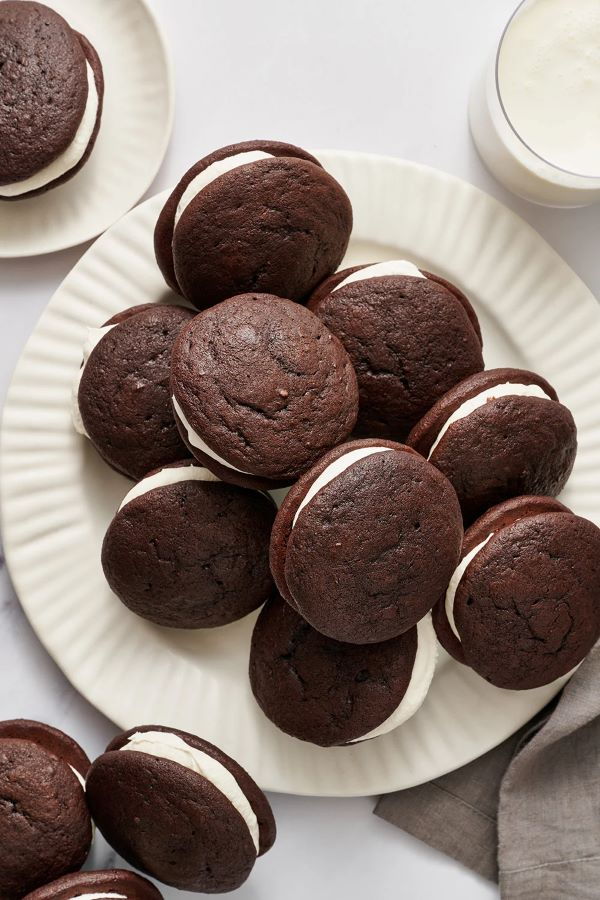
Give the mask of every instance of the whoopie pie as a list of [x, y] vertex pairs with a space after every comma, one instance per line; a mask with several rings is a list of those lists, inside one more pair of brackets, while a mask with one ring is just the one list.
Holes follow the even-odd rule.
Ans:
[[250, 682], [256, 700], [267, 717], [280, 729], [294, 737], [325, 747], [358, 743], [389, 733], [413, 716], [423, 703], [433, 676], [437, 654], [437, 645], [429, 614], [414, 627], [387, 642], [362, 645], [338, 642], [317, 632], [293, 609], [276, 595], [265, 606], [258, 617], [253, 633], [250, 657]]
[[318, 631], [338, 641], [360, 644], [388, 641], [415, 626], [443, 595], [461, 554], [462, 526], [459, 505], [453, 488], [444, 476], [412, 449], [383, 439], [364, 439], [347, 443], [329, 452], [292, 487], [277, 514], [271, 540], [271, 569], [281, 595]]
[[113, 869], [109, 870], [81, 872], [63, 877], [26, 895], [25, 900], [162, 900], [162, 893], [146, 879], [130, 871]]
[[88, 158], [96, 141], [101, 119], [104, 88], [102, 68], [98, 55], [88, 40], [70, 27], [64, 18], [44, 4], [17, 0], [2, 0], [0, 8], [0, 200], [16, 200], [40, 194], [65, 182], [78, 172]]
[[450, 283], [431, 275], [405, 260], [392, 261], [350, 268], [329, 277], [310, 300], [309, 307], [342, 342], [349, 354], [357, 375], [359, 390], [359, 413], [355, 434], [403, 441], [414, 425], [444, 393], [464, 378], [483, 369], [482, 340], [477, 317], [467, 297]]
[[244, 294], [227, 300], [196, 316], [181, 332], [173, 350], [171, 382], [175, 414], [183, 439], [199, 461], [222, 479], [235, 484], [265, 488], [289, 484], [316, 462], [325, 452], [346, 439], [354, 427], [358, 409], [358, 393], [355, 373], [344, 347], [312, 312], [295, 302], [264, 294]]
[[108, 464], [128, 477], [137, 480], [153, 469], [179, 460], [188, 455], [179, 435], [172, 410], [169, 385], [172, 347], [180, 331], [193, 317], [193, 312], [178, 306], [144, 304], [124, 311], [111, 318], [101, 328], [90, 328], [83, 350], [83, 364], [77, 375], [73, 390], [72, 417], [76, 430], [90, 439], [96, 449]]
[[246, 880], [258, 856], [268, 851], [275, 841], [275, 822], [266, 797], [242, 767], [215, 746], [189, 733], [159, 726], [146, 725], [117, 736], [92, 766], [86, 783], [88, 802], [97, 826], [114, 849], [133, 866], [167, 884], [180, 889], [212, 893], [234, 890]]
[[515, 690], [534, 688], [550, 683], [569, 672], [580, 663], [600, 637], [600, 529], [590, 521], [575, 515], [558, 501], [548, 497], [522, 496], [504, 502], [489, 510], [466, 531], [461, 560], [453, 575], [445, 598], [434, 610], [434, 623], [440, 642], [455, 659], [470, 666], [485, 679], [497, 687]]
[[346, 251], [352, 227], [352, 210], [346, 193], [313, 156], [298, 147], [274, 141], [250, 141], [224, 147], [203, 158], [185, 174], [169, 198], [158, 219], [155, 232], [155, 247], [157, 262], [169, 286], [202, 310], [233, 295], [250, 292], [268, 293], [302, 301], [329, 274], [336, 270]]
[[102, 550], [102, 566], [111, 589], [130, 610], [158, 625], [180, 628], [207, 628], [226, 624], [242, 617], [264, 603], [272, 592], [273, 584], [269, 569], [269, 541], [276, 510], [275, 504], [268, 494], [223, 483], [207, 469], [192, 460], [185, 460], [150, 474], [133, 487], [124, 498], [105, 535]]
[[92, 839], [92, 825], [85, 798], [85, 778], [91, 763], [80, 746], [64, 733], [48, 725], [28, 720], [0, 721], [0, 881], [0, 897], [10, 900], [20, 897], [60, 876], [80, 869], [88, 854]]
[[501, 368], [478, 373], [462, 381], [440, 399], [412, 430], [407, 442], [447, 476], [457, 493], [465, 521], [469, 523], [491, 506], [511, 497], [522, 495], [557, 495], [565, 485], [572, 470], [577, 450], [577, 430], [572, 414], [559, 401], [555, 390], [545, 379], [529, 371], [519, 369]]

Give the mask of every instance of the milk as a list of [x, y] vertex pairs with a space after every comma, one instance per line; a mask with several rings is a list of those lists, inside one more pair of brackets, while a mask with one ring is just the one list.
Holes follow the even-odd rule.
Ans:
[[580, 206], [600, 200], [600, 0], [527, 0], [518, 9], [506, 29], [497, 52], [473, 92], [470, 107], [471, 130], [481, 156], [494, 175], [514, 193], [539, 203], [557, 206]]

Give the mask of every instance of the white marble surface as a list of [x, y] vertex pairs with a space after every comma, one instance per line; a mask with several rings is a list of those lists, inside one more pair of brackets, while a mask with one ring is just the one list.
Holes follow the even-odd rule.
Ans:
[[[312, 147], [360, 149], [407, 157], [457, 174], [490, 191], [521, 214], [548, 239], [598, 295], [600, 291], [597, 243], [600, 230], [600, 206], [574, 211], [543, 210], [510, 197], [486, 174], [469, 140], [466, 119], [467, 92], [516, 0], [370, 0], [253, 0], [150, 0], [166, 30], [176, 67], [177, 100], [176, 125], [170, 151], [150, 194], [173, 183], [189, 164], [213, 148], [226, 143], [256, 137], [273, 137]], [[247, 900], [303, 900], [311, 898], [385, 898], [489, 900], [499, 895], [492, 886], [371, 815], [372, 798], [339, 801], [272, 796], [280, 835], [274, 850], [258, 864], [251, 879], [235, 896]], [[73, 690], [39, 644], [21, 612], [7, 575], [3, 570], [0, 594], [0, 718], [24, 716], [48, 721], [74, 734], [92, 756], [99, 753], [116, 729]], [[19, 353], [45, 303], [84, 249], [80, 247], [46, 258], [0, 262], [0, 391], [4, 394]], [[115, 862], [107, 846], [99, 839], [89, 865], [97, 867]], [[188, 896], [167, 890], [167, 898]]]

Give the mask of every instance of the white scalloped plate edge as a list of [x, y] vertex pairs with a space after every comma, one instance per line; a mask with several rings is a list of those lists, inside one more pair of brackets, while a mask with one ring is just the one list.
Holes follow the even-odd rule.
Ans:
[[[111, 595], [103, 581], [99, 559], [101, 535], [129, 483], [102, 465], [87, 443], [72, 432], [68, 413], [70, 382], [78, 367], [84, 330], [130, 304], [169, 298], [152, 256], [152, 230], [164, 193], [137, 207], [94, 243], [61, 285], [37, 325], [16, 368], [4, 410], [0, 456], [3, 531], [7, 560], [21, 603], [40, 639], [80, 692], [123, 728], [152, 721], [196, 731], [239, 759], [264, 788], [299, 794], [347, 796], [380, 793], [413, 786], [463, 765], [504, 740], [547, 703], [565, 680], [534, 691], [512, 693], [495, 689], [443, 654], [429, 696], [419, 713], [394, 733], [352, 748], [319, 749], [284, 736], [264, 718], [251, 697], [245, 671], [252, 616], [231, 626], [202, 633], [178, 633], [157, 629], [130, 614]], [[355, 210], [355, 233], [349, 257], [350, 262], [403, 255], [457, 282], [475, 299], [492, 363], [528, 365], [549, 378], [574, 413], [580, 430], [580, 455], [563, 499], [578, 512], [600, 522], [600, 488], [595, 477], [600, 441], [600, 409], [596, 401], [600, 387], [600, 312], [591, 293], [549, 246], [522, 220], [473, 186], [438, 171], [400, 160], [348, 152], [323, 151], [317, 155], [349, 191]]]

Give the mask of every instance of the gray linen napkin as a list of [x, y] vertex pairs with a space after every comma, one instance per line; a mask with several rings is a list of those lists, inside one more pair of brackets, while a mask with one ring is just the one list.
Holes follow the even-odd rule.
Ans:
[[429, 783], [379, 798], [375, 813], [488, 878], [499, 881], [502, 900], [598, 900], [600, 896], [600, 644], [596, 646], [563, 691], [559, 700], [502, 745], [465, 767]]

